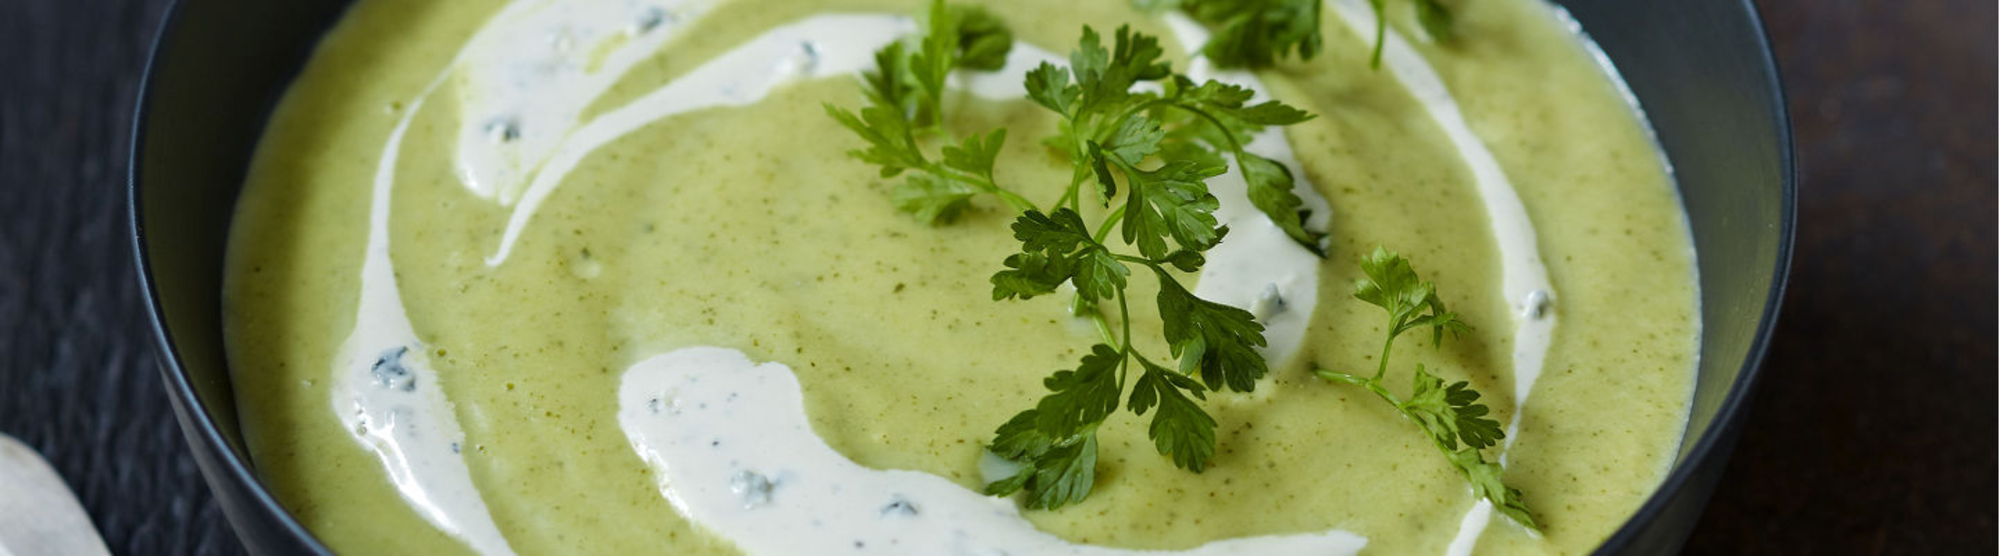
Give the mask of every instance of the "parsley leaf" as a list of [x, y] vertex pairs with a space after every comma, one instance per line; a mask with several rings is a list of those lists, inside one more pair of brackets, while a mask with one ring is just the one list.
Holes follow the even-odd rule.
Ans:
[[1015, 238], [1023, 243], [1022, 249], [1027, 252], [1044, 251], [1055, 253], [1067, 253], [1075, 250], [1078, 245], [1094, 242], [1082, 219], [1075, 211], [1060, 207], [1051, 215], [1045, 215], [1038, 211], [1032, 210], [1023, 213], [1011, 227]]
[[1054, 446], [1035, 461], [1035, 477], [1026, 484], [1030, 495], [1027, 506], [1031, 508], [1054, 509], [1081, 501], [1088, 496], [1094, 486], [1095, 472], [1098, 450], [1097, 435], [1093, 430], [1074, 440]]
[[1002, 264], [1007, 268], [994, 274], [989, 281], [994, 285], [992, 297], [996, 301], [1010, 299], [1027, 299], [1054, 292], [1056, 288], [1073, 276], [1075, 272], [1068, 258], [1051, 258], [1040, 253], [1020, 253], [1007, 257]]
[[1061, 114], [1068, 115], [1073, 113], [1072, 108], [1081, 93], [1081, 88], [1072, 84], [1069, 69], [1045, 62], [1030, 71], [1025, 77], [1024, 85], [1030, 99], [1044, 107]]
[[909, 57], [906, 63], [910, 76], [924, 96], [915, 113], [916, 121], [922, 125], [935, 125], [942, 120], [942, 99], [949, 73], [955, 69], [991, 71], [1002, 68], [1013, 41], [1012, 33], [996, 18], [980, 7], [950, 4], [937, 0], [930, 6], [926, 32], [918, 43], [918, 50]]
[[981, 7], [952, 4], [948, 8], [955, 12], [958, 58], [955, 67], [980, 71], [996, 71], [1004, 66], [1014, 41], [1011, 31], [998, 19]]
[[1074, 438], [1059, 439], [1043, 434], [1036, 424], [1039, 418], [1035, 409], [1020, 412], [997, 430], [995, 442], [988, 449], [1005, 459], [1026, 462], [1015, 475], [986, 485], [982, 491], [988, 495], [1003, 496], [1026, 490], [1028, 507], [1053, 509], [1080, 501], [1087, 496], [1095, 481], [1096, 438], [1093, 430]]
[[1217, 199], [1207, 191], [1203, 181], [1224, 172], [1221, 167], [1203, 167], [1194, 161], [1176, 160], [1154, 171], [1140, 170], [1120, 163], [1132, 185], [1121, 225], [1122, 238], [1128, 243], [1136, 244], [1143, 255], [1150, 258], [1161, 258], [1168, 254], [1167, 237], [1184, 249], [1199, 252], [1214, 247], [1227, 231], [1212, 214], [1219, 206]]
[[1365, 257], [1361, 264], [1366, 278], [1357, 282], [1355, 297], [1389, 311], [1392, 325], [1389, 342], [1407, 330], [1427, 326], [1433, 327], [1433, 344], [1441, 342], [1444, 334], [1449, 333], [1456, 336], [1470, 331], [1470, 327], [1457, 318], [1457, 314], [1448, 310], [1436, 294], [1434, 285], [1427, 281], [1422, 281], [1407, 260], [1397, 254], [1378, 247], [1375, 251]]
[[917, 147], [908, 125], [908, 120], [893, 108], [881, 106], [873, 106], [863, 109], [859, 116], [845, 110], [829, 106], [824, 107], [829, 115], [868, 142], [869, 148], [848, 151], [850, 156], [881, 167], [881, 177], [895, 177], [910, 168], [926, 168], [930, 163]]
[[929, 173], [918, 173], [910, 176], [901, 184], [895, 187], [891, 193], [892, 201], [898, 209], [911, 213], [922, 221], [950, 221], [969, 206], [971, 198], [980, 192], [979, 188], [957, 181], [943, 179]]
[[[1141, 7], [1148, 10], [1179, 9], [1209, 28], [1213, 34], [1202, 49], [1202, 54], [1224, 68], [1263, 68], [1295, 53], [1302, 60], [1310, 60], [1324, 48], [1324, 40], [1319, 29], [1322, 0], [1134, 0]], [[1451, 36], [1452, 16], [1440, 0], [1412, 0], [1420, 26], [1435, 40], [1448, 40]], [[1378, 17], [1371, 64], [1379, 67], [1386, 27], [1386, 0], [1368, 0]]]
[[1132, 118], [1127, 120], [1102, 143], [1099, 158], [1109, 155], [1124, 165], [1137, 165], [1147, 157], [1157, 153], [1166, 134], [1159, 121], [1151, 118]]
[[[1109, 202], [1117, 193], [1120, 173], [1130, 182], [1148, 178], [1138, 166], [1149, 157], [1161, 157], [1164, 162], [1187, 161], [1194, 165], [1171, 171], [1200, 170], [1197, 182], [1222, 173], [1221, 152], [1233, 157], [1248, 186], [1251, 203], [1301, 245], [1320, 255], [1323, 234], [1304, 228], [1309, 215], [1301, 209], [1303, 202], [1293, 191], [1296, 184], [1289, 170], [1279, 163], [1245, 151], [1243, 144], [1267, 127], [1297, 124], [1313, 116], [1276, 100], [1251, 104], [1252, 90], [1214, 80], [1198, 83], [1165, 67], [1156, 38], [1119, 28], [1113, 48], [1105, 49], [1097, 32], [1086, 27], [1068, 70], [1046, 63], [1029, 73], [1025, 84], [1031, 100], [1063, 116], [1059, 135], [1043, 142], [1069, 155], [1073, 165], [1072, 192], [1056, 203], [1076, 206], [1075, 186], [1094, 177], [1100, 197]], [[1132, 215], [1146, 204], [1126, 206], [1123, 240], [1138, 245], [1149, 258], [1165, 253], [1163, 235], [1167, 230], [1192, 231], [1192, 225], [1214, 209], [1198, 199], [1207, 196], [1205, 184], [1198, 195], [1179, 195], [1193, 211], [1204, 213], [1193, 220], [1173, 219], [1180, 226], [1151, 226], [1149, 230], [1134, 230], [1135, 226], [1160, 223], [1160, 219]], [[1132, 85], [1160, 81], [1165, 94], [1130, 91]], [[1184, 203], [1172, 207], [1150, 206], [1156, 216]], [[1173, 238], [1202, 242], [1202, 238], [1184, 234]], [[1154, 194], [1148, 199], [1168, 199]]]
[[1076, 370], [1059, 370], [1044, 380], [1044, 386], [1052, 392], [1040, 400], [1035, 408], [1038, 414], [1037, 428], [1045, 435], [1052, 438], [1065, 438], [1079, 435], [1088, 427], [1093, 427], [1118, 409], [1122, 389], [1118, 374], [1126, 360], [1124, 354], [1108, 345], [1098, 344], [1084, 357]]
[[[1228, 149], [1236, 160], [1240, 175], [1246, 180], [1248, 196], [1253, 204], [1297, 243], [1318, 255], [1325, 256], [1320, 243], [1326, 234], [1304, 228], [1310, 213], [1302, 209], [1303, 200], [1294, 193], [1295, 183], [1291, 172], [1283, 164], [1246, 151], [1238, 138], [1255, 135], [1267, 127], [1291, 125], [1311, 119], [1313, 115], [1275, 100], [1249, 105], [1254, 93], [1246, 88], [1211, 80], [1199, 85], [1182, 76], [1176, 76], [1167, 85], [1167, 99], [1178, 106], [1186, 113], [1177, 129], [1183, 131], [1174, 140], [1203, 142], [1210, 149]], [[1212, 125], [1204, 126], [1202, 120]]]
[[1071, 282], [1082, 299], [1093, 302], [1112, 298], [1122, 293], [1127, 284], [1126, 278], [1130, 271], [1107, 249], [1100, 245], [1082, 252], [1077, 256], [1076, 273]]
[[[1026, 491], [1026, 506], [1032, 509], [1054, 509], [1079, 502], [1086, 498], [1094, 486], [1098, 448], [1096, 434], [1093, 430], [1074, 439], [1059, 442], [1035, 444], [1033, 448], [1023, 450], [1010, 459], [1026, 460], [1026, 464], [1012, 477], [989, 483], [982, 491], [987, 495], [1004, 496]], [[1020, 415], [1009, 424], [1024, 420]]]
[[1081, 95], [1078, 110], [1070, 115], [1083, 115], [1115, 108], [1135, 94], [1131, 90], [1136, 83], [1160, 80], [1172, 74], [1169, 64], [1159, 59], [1165, 54], [1156, 37], [1133, 32], [1126, 26], [1121, 26], [1114, 35], [1114, 47], [1110, 51], [1105, 50], [1097, 33], [1086, 25], [1077, 48], [1070, 56], [1072, 72]]
[[1444, 380], [1429, 372], [1420, 364], [1413, 374], [1413, 394], [1401, 405], [1418, 417], [1419, 424], [1437, 440], [1455, 448], [1460, 441], [1473, 448], [1484, 448], [1497, 444], [1504, 436], [1497, 421], [1486, 417], [1490, 410], [1487, 406], [1477, 403], [1480, 393], [1469, 388], [1468, 382], [1461, 381], [1447, 385]]
[[1303, 111], [1274, 100], [1252, 105], [1247, 104], [1255, 96], [1253, 91], [1244, 87], [1212, 80], [1203, 83], [1198, 86], [1191, 80], [1183, 76], [1176, 76], [1173, 81], [1174, 89], [1168, 96], [1199, 106], [1211, 114], [1238, 123], [1228, 128], [1239, 133], [1254, 133], [1266, 126], [1278, 126], [1289, 125], [1309, 120], [1312, 116]]
[[983, 492], [1001, 497], [1025, 490], [1027, 507], [1053, 509], [1082, 501], [1094, 487], [1097, 452], [1096, 426], [1118, 409], [1121, 388], [1119, 370], [1125, 355], [1107, 345], [1097, 345], [1077, 369], [1060, 371], [1045, 380], [1045, 386], [1053, 392], [1032, 409], [1021, 412], [997, 429], [994, 441], [987, 448], [997, 456], [1024, 464], [1015, 475], [987, 484]]
[[1503, 468], [1499, 463], [1485, 461], [1479, 450], [1468, 447], [1448, 454], [1448, 458], [1472, 486], [1475, 495], [1489, 500], [1499, 512], [1530, 529], [1539, 529], [1538, 525], [1521, 499], [1522, 494], [1520, 490], [1505, 485], [1502, 479]]
[[1463, 381], [1448, 383], [1419, 364], [1413, 373], [1411, 395], [1406, 399], [1397, 397], [1382, 384], [1395, 337], [1410, 330], [1430, 326], [1435, 345], [1448, 333], [1455, 337], [1471, 330], [1439, 301], [1433, 283], [1421, 279], [1407, 260], [1380, 247], [1363, 258], [1361, 265], [1366, 277], [1356, 283], [1356, 298], [1384, 309], [1389, 315], [1391, 324], [1376, 373], [1371, 378], [1319, 368], [1314, 372], [1323, 378], [1358, 385], [1376, 394], [1421, 429], [1471, 487], [1475, 496], [1487, 499], [1500, 513], [1533, 530], [1537, 525], [1517, 490], [1502, 483], [1502, 465], [1485, 460], [1482, 450], [1502, 443], [1506, 434], [1498, 421], [1489, 417], [1490, 407], [1477, 402], [1482, 395]]
[[1006, 128], [998, 128], [983, 136], [975, 134], [967, 137], [960, 146], [945, 146], [942, 150], [944, 163], [947, 167], [986, 178], [990, 181], [993, 175], [993, 166], [1006, 137]]
[[1302, 59], [1310, 59], [1323, 49], [1323, 39], [1318, 27], [1323, 0], [1156, 0], [1144, 3], [1156, 8], [1179, 8], [1196, 20], [1212, 28], [1214, 33], [1202, 49], [1202, 54], [1223, 67], [1266, 67], [1295, 52]]
[[1263, 327], [1248, 310], [1200, 299], [1183, 287], [1163, 270], [1156, 268], [1161, 284], [1157, 300], [1164, 324], [1163, 332], [1175, 356], [1181, 357], [1181, 372], [1192, 374], [1196, 370], [1210, 390], [1220, 390], [1225, 387], [1240, 392], [1253, 392], [1256, 380], [1267, 374], [1266, 360], [1256, 349], [1264, 346]]
[[1019, 211], [1035, 206], [1017, 194], [1000, 187], [994, 176], [994, 162], [1006, 138], [1005, 129], [968, 136], [961, 144], [944, 146], [941, 161], [925, 156], [920, 138], [943, 132], [943, 95], [949, 73], [959, 69], [991, 71], [1002, 66], [1012, 43], [1012, 34], [991, 15], [978, 8], [952, 5], [938, 0], [931, 5], [927, 31], [913, 48], [898, 40], [875, 53], [875, 67], [861, 76], [868, 105], [857, 114], [830, 104], [823, 106], [828, 115], [863, 139], [869, 146], [849, 152], [852, 157], [881, 167], [880, 176], [891, 179], [911, 169], [917, 171], [890, 192], [895, 206], [926, 223], [948, 222], [968, 208], [979, 193], [992, 193]]
[[989, 450], [1001, 457], [1009, 459], [1026, 459], [1035, 457], [1046, 451], [1054, 442], [1052, 438], [1042, 432], [1038, 425], [1039, 417], [1036, 409], [1029, 409], [1019, 413], [997, 429], [994, 441], [988, 446]]
[[1294, 193], [1294, 181], [1290, 172], [1285, 166], [1267, 158], [1247, 153], [1238, 156], [1239, 167], [1247, 185], [1247, 193], [1252, 205], [1268, 215], [1274, 215], [1270, 219], [1298, 244], [1319, 256], [1325, 256], [1322, 240], [1327, 236], [1324, 232], [1306, 229], [1305, 223], [1310, 217], [1310, 212], [1302, 208], [1303, 200]]
[[1188, 397], [1205, 401], [1204, 387], [1193, 379], [1140, 358], [1144, 370], [1129, 399], [1128, 408], [1141, 417], [1152, 407], [1159, 406], [1148, 428], [1148, 436], [1153, 440], [1159, 453], [1171, 457], [1176, 466], [1196, 472], [1202, 472], [1216, 450], [1216, 421]]
[[1453, 17], [1450, 11], [1438, 0], [1414, 0], [1417, 17], [1420, 25], [1433, 40], [1440, 41], [1450, 40], [1453, 36]]
[[1080, 216], [1071, 209], [1062, 208], [1049, 215], [1031, 209], [1018, 217], [1012, 227], [1016, 239], [1023, 242], [1022, 252], [1009, 256], [1004, 263], [1007, 269], [996, 273], [990, 280], [994, 285], [994, 299], [1028, 298], [1050, 292], [1065, 281], [1070, 282], [1084, 300], [1093, 301], [1111, 298], [1126, 287], [1129, 270], [1103, 245], [1091, 237]]

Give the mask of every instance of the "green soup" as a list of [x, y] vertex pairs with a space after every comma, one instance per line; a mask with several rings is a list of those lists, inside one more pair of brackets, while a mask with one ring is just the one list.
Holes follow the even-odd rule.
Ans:
[[[531, 187], [488, 195], [469, 188], [459, 149], [469, 106], [488, 101], [460, 52], [506, 5], [500, 0], [417, 2], [360, 1], [326, 37], [274, 114], [253, 162], [233, 224], [224, 293], [226, 339], [245, 433], [258, 474], [285, 507], [332, 549], [352, 554], [469, 552], [475, 547], [427, 518], [345, 420], [336, 394], [344, 344], [357, 327], [378, 177], [388, 179], [387, 260], [406, 317], [461, 436], [452, 447], [506, 545], [518, 553], [736, 554], [732, 541], [704, 529], [674, 507], [618, 422], [620, 374], [640, 359], [686, 346], [722, 346], [793, 369], [813, 430], [839, 453], [868, 468], [923, 471], [978, 490], [982, 447], [996, 426], [1043, 394], [1042, 378], [1088, 351], [1098, 332], [1068, 315], [1066, 296], [994, 303], [987, 279], [1019, 244], [1008, 233], [1014, 211], [983, 199], [951, 225], [922, 224], [890, 205], [891, 180], [844, 154], [862, 144], [821, 109], [862, 102], [853, 76], [829, 75], [787, 83], [750, 102], [687, 111], [647, 122], [585, 153], [534, 208], [500, 264], [489, 264]], [[1506, 482], [1521, 489], [1543, 529], [1538, 535], [1498, 518], [1476, 538], [1478, 553], [1587, 553], [1608, 535], [1655, 489], [1678, 445], [1689, 405], [1698, 336], [1694, 253], [1674, 185], [1647, 130], [1614, 81], [1552, 8], [1535, 0], [1487, 0], [1456, 5], [1456, 38], [1441, 45], [1411, 38], [1519, 196], [1555, 294], [1556, 327], [1526, 406], [1514, 405], [1516, 316], [1501, 288], [1503, 257], [1474, 171], [1420, 98], [1388, 68], [1370, 69], [1371, 40], [1329, 10], [1321, 22], [1328, 46], [1320, 56], [1256, 73], [1273, 96], [1318, 115], [1285, 131], [1301, 175], [1327, 200], [1328, 255], [1318, 266], [1317, 298], [1296, 356], [1277, 362], [1254, 394], [1213, 393], [1205, 406], [1218, 422], [1219, 450], [1205, 473], [1187, 473], [1156, 454], [1141, 419], [1115, 417], [1102, 429], [1096, 491], [1084, 503], [1056, 511], [1023, 511], [1037, 528], [1078, 544], [1182, 550], [1219, 539], [1343, 529], [1368, 538], [1368, 553], [1444, 554], [1476, 497], [1413, 425], [1362, 389], [1313, 377], [1313, 365], [1357, 372], [1376, 365], [1384, 331], [1380, 310], [1351, 297], [1359, 258], [1379, 244], [1406, 254], [1475, 330], [1434, 350], [1426, 333], [1398, 342], [1392, 378], [1418, 365], [1481, 390], [1503, 424], [1521, 415], [1505, 454]], [[917, 14], [917, 0], [733, 0], [689, 16], [672, 9], [644, 12], [633, 30], [557, 46], [582, 52], [584, 74], [620, 64], [618, 51], [664, 19], [680, 33], [639, 57], [573, 114], [579, 123], [609, 116], [773, 27], [821, 13]], [[1055, 198], [1070, 177], [1068, 163], [1035, 140], [1056, 132], [1055, 115], [1029, 102], [955, 95], [949, 121], [961, 129], [1009, 128], [999, 167], [1031, 199]], [[1163, 22], [1120, 1], [1018, 0], [993, 9], [1023, 43], [1066, 53], [1083, 23], [1107, 30], [1122, 24], [1173, 39]], [[1390, 2], [1391, 28], [1421, 38], [1405, 3]], [[1162, 353], [1157, 319], [1135, 319], [1141, 346]], [[541, 130], [500, 122], [492, 133], [527, 146]], [[385, 151], [398, 156], [380, 177]]]

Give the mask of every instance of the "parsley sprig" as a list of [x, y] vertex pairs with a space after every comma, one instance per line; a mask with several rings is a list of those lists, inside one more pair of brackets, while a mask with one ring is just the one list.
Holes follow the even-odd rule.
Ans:
[[1500, 443], [1506, 437], [1499, 422], [1489, 417], [1490, 408], [1476, 401], [1482, 396], [1465, 381], [1448, 383], [1418, 364], [1413, 373], [1412, 393], [1408, 399], [1399, 398], [1383, 384], [1395, 339], [1408, 331], [1429, 327], [1435, 345], [1440, 345], [1445, 335], [1457, 336], [1470, 331], [1470, 327], [1449, 311], [1437, 295], [1433, 283], [1421, 280], [1409, 262], [1399, 255], [1379, 247], [1360, 262], [1366, 278], [1357, 281], [1355, 297], [1389, 312], [1390, 324], [1376, 372], [1370, 377], [1317, 368], [1314, 372], [1322, 378], [1361, 386], [1383, 399], [1422, 430], [1472, 488], [1475, 494], [1490, 501], [1498, 511], [1530, 529], [1538, 527], [1521, 498], [1521, 492], [1502, 483], [1502, 465], [1485, 460], [1482, 450]]
[[[1150, 10], [1179, 9], [1214, 31], [1202, 50], [1204, 56], [1224, 68], [1239, 67], [1260, 68], [1272, 66], [1279, 59], [1296, 53], [1301, 60], [1310, 60], [1325, 47], [1319, 23], [1324, 0], [1135, 0], [1142, 7]], [[1450, 11], [1438, 0], [1411, 0], [1420, 26], [1435, 40], [1447, 40], [1451, 37], [1452, 19]], [[1386, 17], [1378, 17], [1371, 61], [1371, 66], [1379, 66], [1386, 32]], [[1370, 0], [1370, 5], [1378, 15], [1384, 15], [1389, 0]]]
[[[1275, 100], [1252, 104], [1253, 90], [1211, 79], [1198, 85], [1190, 78], [1172, 73], [1156, 38], [1121, 27], [1115, 34], [1113, 48], [1106, 50], [1098, 33], [1087, 25], [1067, 68], [1045, 63], [1027, 73], [1028, 98], [1061, 116], [1060, 132], [1043, 143], [1068, 154], [1074, 168], [1070, 185], [1055, 205], [1080, 211], [1082, 183], [1094, 182], [1107, 203], [1118, 194], [1118, 176], [1124, 177], [1131, 189], [1124, 205], [1115, 208], [1107, 222], [1121, 219], [1121, 239], [1138, 245], [1148, 258], [1168, 255], [1164, 238], [1170, 237], [1183, 248], [1203, 252], [1221, 238], [1211, 214], [1217, 204], [1202, 181], [1224, 172], [1223, 154], [1233, 159], [1247, 184], [1250, 201], [1300, 245], [1319, 254], [1322, 236], [1303, 227], [1309, 216], [1293, 191], [1295, 181], [1286, 166], [1245, 150], [1249, 138], [1269, 126], [1292, 125], [1313, 118], [1303, 111]], [[1133, 86], [1148, 82], [1161, 84], [1161, 93], [1134, 91]], [[1141, 169], [1143, 161], [1156, 155], [1165, 163], [1151, 170]]]
[[[1147, 431], [1158, 452], [1188, 471], [1204, 471], [1216, 451], [1216, 421], [1198, 404], [1215, 390], [1250, 392], [1266, 373], [1263, 328], [1248, 311], [1198, 298], [1178, 281], [1175, 272], [1198, 272], [1228, 230], [1213, 214], [1220, 204], [1205, 182], [1226, 172], [1232, 160], [1247, 183], [1250, 201], [1300, 245], [1318, 254], [1323, 235], [1308, 229], [1291, 173], [1281, 164], [1247, 151], [1243, 145], [1265, 128], [1305, 122], [1311, 115], [1275, 100], [1252, 104], [1252, 90], [1212, 80], [1200, 83], [1172, 71], [1156, 38], [1120, 27], [1108, 49], [1097, 32], [1086, 26], [1066, 68], [1047, 62], [1028, 73], [1024, 84], [1031, 100], [1061, 117], [1057, 134], [1042, 141], [1068, 158], [1074, 172], [1062, 195], [1044, 209], [999, 184], [993, 166], [1007, 133], [1002, 128], [944, 145], [936, 160], [922, 152], [928, 139], [943, 136], [942, 89], [951, 69], [991, 69], [1000, 65], [975, 63], [1006, 54], [997, 43], [1007, 32], [982, 11], [933, 3], [926, 32], [912, 47], [898, 41], [877, 53], [876, 68], [863, 77], [870, 105], [855, 113], [829, 105], [826, 112], [869, 143], [850, 155], [881, 167], [884, 178], [911, 172], [891, 194], [896, 206], [926, 222], [947, 223], [981, 194], [992, 194], [1020, 213], [1010, 227], [1021, 246], [990, 279], [995, 301], [1050, 295], [1066, 284], [1076, 290], [1072, 311], [1093, 322], [1103, 338], [1072, 368], [1055, 371], [1042, 382], [1050, 393], [997, 428], [988, 450], [1022, 466], [1016, 475], [988, 484], [985, 491], [996, 496], [1024, 492], [1028, 507], [1054, 509], [1083, 500], [1094, 488], [1098, 427], [1121, 408], [1152, 419]], [[1133, 274], [1150, 271], [1158, 283], [1157, 304], [1169, 357], [1149, 357], [1134, 346], [1127, 286]], [[1109, 209], [1099, 222], [1086, 223], [1082, 204], [1086, 195]], [[1158, 92], [1133, 90], [1151, 82]]]
[[827, 103], [825, 112], [865, 140], [869, 147], [848, 152], [851, 156], [880, 167], [880, 176], [888, 178], [912, 172], [890, 192], [896, 207], [927, 222], [948, 222], [969, 206], [972, 198], [981, 193], [993, 194], [1018, 211], [1035, 207], [1029, 200], [1000, 186], [994, 176], [994, 162], [1007, 136], [1004, 128], [966, 137], [956, 145], [946, 144], [936, 160], [924, 153], [924, 142], [943, 134], [943, 98], [949, 73], [956, 69], [991, 71], [1002, 68], [1013, 41], [1011, 33], [996, 17], [977, 7], [946, 4], [939, 0], [929, 10], [926, 33], [913, 46], [900, 41], [889, 44], [875, 54], [876, 69], [863, 73], [864, 92], [870, 104], [857, 114]]
[[[1104, 338], [1074, 369], [1058, 370], [1043, 382], [1050, 393], [1000, 427], [988, 449], [1022, 466], [1014, 476], [987, 485], [987, 493], [1001, 496], [1023, 490], [1029, 508], [1057, 508], [1083, 500], [1094, 485], [1098, 427], [1122, 405], [1137, 416], [1153, 415], [1147, 431], [1158, 452], [1181, 469], [1204, 471], [1216, 451], [1215, 420], [1198, 404], [1212, 391], [1250, 392], [1269, 367], [1258, 349], [1266, 344], [1262, 327], [1248, 311], [1198, 298], [1180, 284], [1173, 271], [1196, 272], [1206, 263], [1204, 254], [1229, 232], [1214, 216], [1218, 203], [1205, 184], [1228, 169], [1224, 157], [1233, 158], [1249, 186], [1252, 202], [1303, 246], [1317, 252], [1320, 235], [1306, 231], [1290, 173], [1282, 165], [1244, 150], [1248, 137], [1268, 126], [1298, 123], [1312, 116], [1276, 101], [1251, 104], [1250, 90], [1212, 80], [1201, 84], [1171, 71], [1156, 38], [1120, 27], [1108, 49], [1097, 32], [1086, 26], [1067, 68], [1044, 62], [1025, 77], [1029, 99], [1061, 116], [1058, 135], [1043, 141], [1070, 158], [1073, 178], [1050, 212], [1027, 210], [1011, 226], [1022, 247], [992, 279], [994, 300], [1023, 299], [1051, 293], [1066, 282], [1076, 289], [1076, 311], [1097, 323]], [[1159, 285], [1157, 304], [1173, 366], [1161, 364], [1134, 348], [1127, 285], [1134, 270], [1151, 271]], [[1112, 209], [1093, 230], [1081, 217], [1085, 186]], [[1099, 306], [1116, 306], [1116, 333]], [[1134, 91], [1136, 85], [1160, 82], [1161, 93]], [[1115, 228], [1120, 242], [1137, 250], [1136, 254], [1117, 249], [1110, 237]]]

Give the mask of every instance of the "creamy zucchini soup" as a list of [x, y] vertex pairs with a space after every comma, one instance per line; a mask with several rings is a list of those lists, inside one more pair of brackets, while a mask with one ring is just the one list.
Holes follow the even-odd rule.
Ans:
[[898, 0], [360, 0], [327, 35], [272, 116], [235, 214], [225, 282], [227, 341], [243, 429], [258, 473], [283, 505], [329, 547], [344, 553], [1005, 554], [1586, 553], [1609, 535], [1662, 479], [1684, 429], [1697, 346], [1695, 261], [1679, 199], [1645, 122], [1572, 20], [1540, 0], [1013, 1], [977, 5]]

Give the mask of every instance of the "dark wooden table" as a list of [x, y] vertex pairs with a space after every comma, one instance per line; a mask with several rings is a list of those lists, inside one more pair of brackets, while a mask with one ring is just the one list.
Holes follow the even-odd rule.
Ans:
[[[1714, 502], [1689, 543], [1689, 553], [1991, 553], [1995, 550], [1996, 436], [1995, 3], [1990, 0], [1759, 0], [1783, 67], [1797, 133], [1802, 185], [1798, 247], [1783, 319], [1745, 435]], [[147, 344], [122, 213], [130, 112], [146, 47], [161, 17], [162, 0], [0, 0], [0, 430], [18, 437], [50, 458], [77, 491], [116, 553], [233, 553], [241, 550], [211, 500], [174, 425]]]

